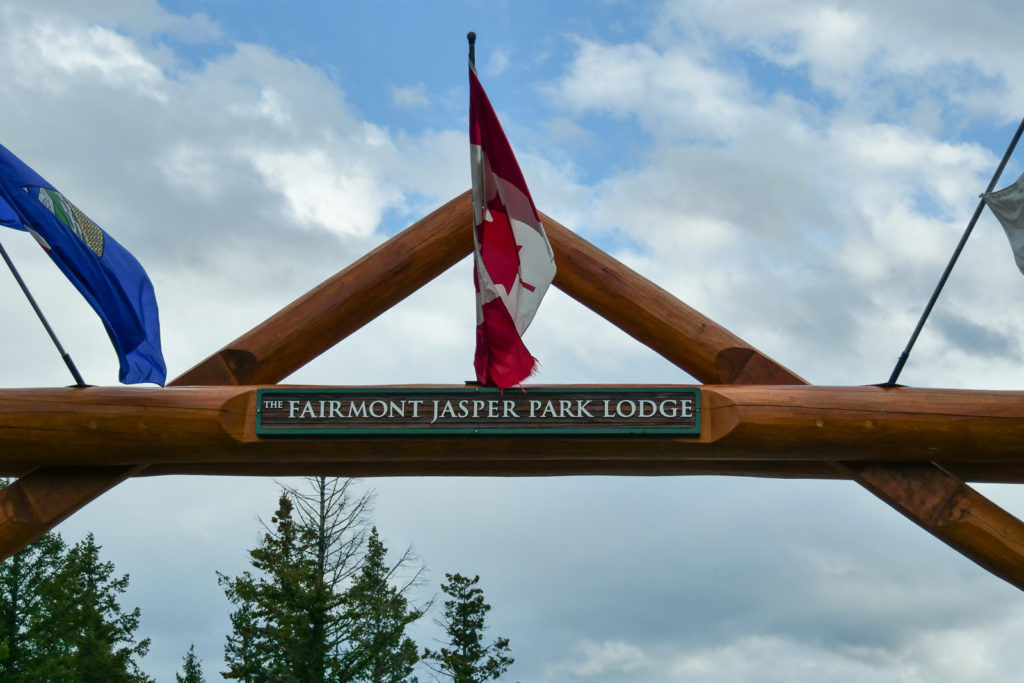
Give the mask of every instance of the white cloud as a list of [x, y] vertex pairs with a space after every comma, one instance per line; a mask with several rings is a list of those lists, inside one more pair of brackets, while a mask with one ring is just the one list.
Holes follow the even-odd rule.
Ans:
[[483, 71], [489, 76], [497, 76], [502, 74], [506, 69], [510, 63], [511, 53], [508, 49], [499, 47], [489, 51]]
[[550, 121], [545, 124], [546, 132], [553, 137], [558, 140], [576, 141], [588, 139], [589, 135], [585, 129], [566, 117], [558, 117]]
[[1005, 618], [967, 628], [923, 627], [892, 647], [865, 645], [844, 645], [825, 637], [798, 638], [779, 634], [750, 634], [706, 647], [690, 648], [656, 640], [648, 643], [645, 648], [623, 641], [583, 641], [577, 645], [573, 656], [550, 669], [544, 681], [576, 679], [603, 681], [641, 680], [651, 683], [679, 683], [696, 680], [706, 683], [738, 683], [755, 680], [767, 683], [845, 683], [850, 680], [871, 683], [925, 683], [936, 680], [989, 681], [1008, 683], [1015, 680], [1017, 655], [1006, 657], [1004, 647], [1019, 637], [1022, 624], [1019, 612]]
[[259, 102], [254, 106], [250, 103], [238, 103], [230, 107], [231, 113], [238, 116], [251, 116], [265, 119], [280, 128], [288, 128], [292, 122], [288, 104], [279, 92], [272, 87], [261, 88]]
[[421, 82], [411, 86], [392, 86], [392, 100], [396, 106], [411, 109], [417, 109], [429, 107], [431, 103], [426, 93], [426, 86]]
[[[7, 10], [0, 12], [1, 52], [15, 77], [0, 85], [0, 94], [19, 105], [0, 110], [1, 140], [78, 204], [144, 262], [156, 286], [171, 377], [207, 354], [366, 251], [396, 226], [382, 223], [390, 211], [398, 214], [399, 228], [466, 188], [464, 137], [448, 131], [396, 135], [353, 114], [340, 88], [321, 71], [256, 45], [238, 45], [194, 67], [165, 58], [165, 49], [104, 26], [81, 21], [72, 14]], [[114, 376], [102, 331], [97, 343], [69, 345], [93, 383], [108, 383]], [[33, 384], [48, 376], [36, 370], [49, 365], [46, 346], [39, 346], [38, 360], [23, 363], [3, 378], [6, 385]], [[42, 262], [37, 297], [80, 305], [76, 296], [46, 274], [51, 265]], [[212, 326], [202, 321], [231, 318], [231, 326]], [[80, 324], [96, 328], [86, 306]], [[263, 290], [270, 297], [258, 302], [246, 295]], [[288, 238], [296, 232], [308, 235], [303, 241]], [[20, 306], [18, 300], [8, 299], [7, 308]], [[74, 338], [94, 339], [83, 332]]]
[[163, 78], [160, 72], [129, 39], [104, 27], [78, 25], [56, 17], [41, 17], [29, 23], [19, 14], [4, 10], [0, 15], [0, 20], [7, 24], [5, 32], [10, 36], [5, 42], [8, 63], [20, 65], [12, 74], [21, 85], [58, 93], [71, 85], [84, 81], [91, 81], [103, 90], [131, 88], [162, 102], [166, 101], [161, 87]]
[[[769, 635], [746, 636], [724, 645], [666, 658], [647, 680], [652, 682], [687, 681], [697, 677], [705, 683], [736, 683], [753, 680], [784, 683], [844, 683], [848, 681], [861, 681], [865, 683], [925, 683], [938, 680], [1010, 682], [1015, 680], [1014, 666], [997, 651], [1015, 637], [1020, 626], [1018, 617], [975, 629], [929, 628], [911, 636], [903, 646], [891, 651], [869, 647], [837, 647], [832, 643], [816, 643]], [[1015, 655], [1009, 659], [1021, 659]]]
[[[663, 45], [605, 44], [582, 40], [564, 76], [551, 87], [552, 102], [575, 114], [605, 113], [632, 119], [651, 136], [647, 155], [629, 168], [619, 169], [601, 180], [588, 205], [591, 211], [576, 224], [626, 235], [645, 268], [645, 274], [783, 362], [812, 364], [809, 379], [836, 383], [881, 381], [888, 372], [877, 359], [901, 348], [918, 312], [943, 268], [996, 159], [978, 145], [946, 139], [940, 132], [916, 129], [911, 122], [877, 121], [872, 111], [831, 114], [798, 88], [766, 98], [741, 70], [720, 61], [705, 40], [696, 50], [685, 32], [671, 40], [663, 33]], [[989, 330], [1010, 304], [991, 301], [991, 286], [1015, 301], [1011, 270], [1006, 269], [999, 287], [988, 270], [960, 274], [958, 289], [944, 300], [981, 331]], [[1008, 386], [1022, 377], [1014, 354], [991, 358], [992, 345], [985, 351], [947, 336], [917, 349], [922, 367], [949, 367], [949, 353], [997, 364], [1014, 377], [991, 371], [974, 377], [988, 385]], [[844, 348], [845, 363], [829, 366], [827, 379], [812, 368], [825, 349]], [[1007, 260], [990, 232], [971, 243], [995, 263]], [[832, 16], [817, 19], [860, 31], [864, 23]], [[826, 296], [846, 303], [822, 316]], [[761, 28], [753, 21], [748, 31], [772, 34], [772, 19]], [[729, 263], [729, 272], [717, 273], [704, 265]], [[905, 329], [890, 323], [906, 311]], [[1011, 336], [1024, 333], [1024, 327], [1013, 321]], [[788, 311], [785, 322], [777, 314], [782, 306]], [[942, 383], [941, 374], [924, 381]]]
[[607, 674], [630, 675], [637, 676], [637, 670], [643, 668], [646, 662], [642, 649], [630, 643], [619, 641], [605, 641], [598, 643], [584, 639], [577, 647], [576, 657], [559, 667], [570, 675], [583, 678]]
[[[788, 0], [766, 3], [737, 0], [725, 2], [671, 0], [663, 4], [663, 12], [655, 32], [663, 46], [678, 41], [678, 30], [703, 44], [714, 44], [716, 38], [736, 48], [752, 51], [761, 58], [795, 71], [806, 68], [814, 86], [842, 99], [853, 110], [874, 111], [899, 98], [900, 92], [916, 91], [912, 108], [934, 101], [933, 97], [945, 98], [945, 116], [963, 109], [1010, 118], [1019, 117], [1024, 91], [1013, 74], [1012, 27], [1022, 19], [1021, 8], [994, 3], [979, 3], [970, 9], [950, 0], [914, 0], [899, 3], [869, 2], [831, 6]], [[992, 96], [992, 83], [1006, 96]]]
[[268, 191], [282, 194], [287, 201], [290, 217], [300, 225], [315, 226], [343, 235], [366, 237], [371, 236], [379, 224], [383, 211], [394, 199], [394, 193], [389, 192], [372, 174], [357, 168], [353, 169], [349, 161], [341, 157], [330, 158], [322, 149], [303, 152], [283, 151], [279, 152], [255, 151], [247, 155], [264, 180]]
[[[167, 35], [186, 42], [202, 42], [218, 40], [223, 37], [220, 28], [204, 13], [194, 13], [189, 16], [171, 13], [160, 6], [158, 0], [93, 0], [88, 3], [82, 3], [77, 0], [38, 0], [24, 16], [31, 16], [41, 10], [51, 15], [67, 15], [75, 20], [91, 24], [105, 24], [138, 36], [151, 37], [155, 35]], [[12, 12], [12, 3], [6, 9]]]
[[690, 139], [706, 137], [717, 139], [731, 135], [745, 120], [744, 102], [750, 99], [743, 82], [726, 73], [699, 62], [685, 50], [659, 51], [645, 44], [604, 45], [581, 39], [577, 41], [577, 51], [564, 78], [547, 90], [550, 99], [578, 111], [593, 109], [609, 112], [617, 116], [632, 115], [638, 117], [651, 133], [659, 137], [681, 136]]

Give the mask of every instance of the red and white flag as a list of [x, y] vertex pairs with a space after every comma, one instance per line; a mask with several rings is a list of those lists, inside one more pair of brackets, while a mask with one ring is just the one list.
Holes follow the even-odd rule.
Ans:
[[470, 145], [474, 212], [475, 274], [477, 301], [477, 340], [474, 364], [478, 381], [483, 385], [503, 388], [517, 385], [534, 372], [537, 361], [524, 346], [521, 337], [531, 322], [556, 271], [553, 254], [524, 178], [499, 122], [474, 69], [470, 63]]

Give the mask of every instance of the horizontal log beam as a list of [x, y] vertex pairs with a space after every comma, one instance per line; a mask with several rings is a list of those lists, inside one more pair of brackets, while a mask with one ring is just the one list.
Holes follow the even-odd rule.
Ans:
[[[655, 463], [582, 458], [567, 460], [489, 459], [479, 461], [365, 462], [355, 460], [315, 462], [223, 462], [159, 464], [150, 466], [134, 476], [190, 475], [287, 477], [292, 476], [376, 477], [415, 476], [500, 476], [504, 477], [591, 476], [731, 476], [757, 478], [832, 480], [855, 479], [848, 469], [838, 468], [829, 463], [816, 461], [732, 460], [662, 460]], [[943, 462], [941, 467], [952, 472], [951, 477], [984, 483], [1024, 483], [1024, 464]]]
[[[1001, 463], [1014, 472], [1020, 469], [1020, 443], [1024, 442], [1024, 392], [991, 392], [908, 388], [717, 385], [702, 387], [700, 436], [527, 436], [505, 435], [501, 437], [424, 435], [350, 436], [339, 438], [284, 437], [258, 438], [255, 434], [256, 387], [190, 387], [155, 389], [135, 387], [0, 390], [0, 471], [21, 471], [32, 465], [164, 465], [188, 463], [305, 463], [354, 460], [387, 464], [410, 462], [429, 468], [435, 463], [460, 463], [468, 469], [481, 467], [479, 461], [494, 460], [494, 474], [528, 474], [529, 463], [547, 460], [620, 461], [623, 467], [652, 474], [677, 473], [681, 461], [889, 461], [912, 462], [947, 461], [954, 467], [977, 462], [992, 468]], [[504, 472], [502, 463], [512, 460], [520, 471]]]
[[298, 476], [361, 477], [454, 476], [487, 477], [622, 476], [732, 476], [792, 479], [848, 479], [828, 464], [818, 462], [792, 461], [788, 462], [760, 461], [703, 461], [699, 460], [661, 461], [656, 464], [644, 460], [586, 459], [539, 459], [504, 457], [488, 457], [468, 460], [406, 459], [391, 461], [349, 459], [318, 462], [229, 462], [159, 464], [148, 467], [137, 476], [191, 475], [246, 476], [266, 476], [275, 477]]

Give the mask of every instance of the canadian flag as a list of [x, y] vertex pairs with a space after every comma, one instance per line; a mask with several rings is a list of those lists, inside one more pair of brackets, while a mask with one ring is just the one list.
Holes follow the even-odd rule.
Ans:
[[520, 339], [531, 322], [555, 274], [553, 253], [521, 171], [494, 111], [471, 63], [470, 68], [470, 145], [474, 214], [475, 274], [477, 305], [477, 340], [474, 364], [478, 381], [483, 385], [503, 388], [517, 385], [533, 373], [537, 362]]

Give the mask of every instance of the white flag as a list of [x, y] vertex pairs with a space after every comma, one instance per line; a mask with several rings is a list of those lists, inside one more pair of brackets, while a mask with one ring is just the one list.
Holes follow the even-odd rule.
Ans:
[[1024, 274], [1024, 174], [1015, 183], [998, 191], [981, 194], [982, 198], [1002, 224], [1010, 243], [1018, 269]]

